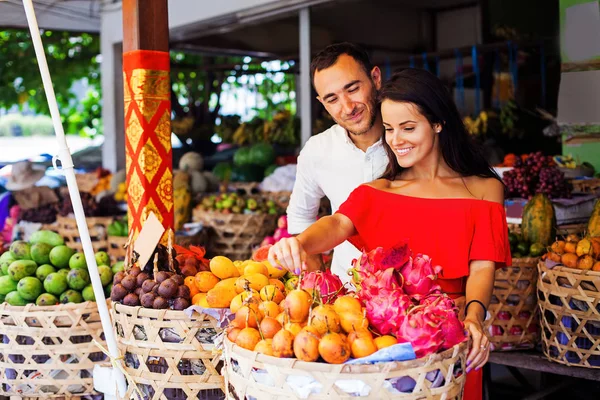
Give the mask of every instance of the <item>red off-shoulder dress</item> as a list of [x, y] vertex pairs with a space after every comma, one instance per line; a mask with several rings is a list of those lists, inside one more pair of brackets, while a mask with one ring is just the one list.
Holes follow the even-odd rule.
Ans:
[[[418, 198], [379, 190], [367, 185], [362, 185], [353, 191], [345, 203], [339, 208], [338, 213], [345, 215], [352, 221], [358, 234], [348, 240], [359, 249], [371, 250], [378, 247], [392, 247], [402, 240], [407, 239], [413, 254], [422, 253], [431, 257], [434, 265], [441, 265], [443, 269], [438, 281], [444, 292], [454, 298], [464, 296], [469, 269], [470, 262], [474, 260], [494, 261], [497, 269], [511, 264], [511, 257], [505, 211], [501, 204], [484, 200], [464, 198]], [[464, 395], [464, 400], [480, 400], [482, 396], [482, 370], [469, 372]]]

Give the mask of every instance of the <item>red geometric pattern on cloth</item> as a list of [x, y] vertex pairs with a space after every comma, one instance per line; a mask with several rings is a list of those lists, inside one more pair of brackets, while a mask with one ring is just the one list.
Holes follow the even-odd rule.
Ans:
[[126, 163], [129, 227], [136, 238], [150, 211], [154, 212], [165, 228], [165, 230], [172, 229], [174, 223], [172, 177], [172, 158], [170, 116], [171, 108], [170, 95], [169, 62], [169, 52], [137, 50], [123, 54], [124, 93], [125, 107]]

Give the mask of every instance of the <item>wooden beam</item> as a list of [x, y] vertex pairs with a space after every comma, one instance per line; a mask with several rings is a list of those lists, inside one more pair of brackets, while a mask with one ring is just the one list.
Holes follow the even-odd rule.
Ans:
[[489, 362], [496, 364], [521, 368], [560, 375], [596, 381], [600, 381], [600, 370], [580, 367], [572, 367], [549, 361], [543, 354], [531, 351], [525, 351], [523, 352], [494, 352], [490, 353]]
[[168, 7], [168, 0], [123, 0], [122, 11], [123, 9], [123, 51], [126, 52], [137, 50], [146, 50], [169, 51]]

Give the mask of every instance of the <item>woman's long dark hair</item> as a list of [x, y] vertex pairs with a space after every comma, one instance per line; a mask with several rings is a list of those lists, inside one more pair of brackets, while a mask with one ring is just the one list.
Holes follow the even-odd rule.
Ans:
[[[464, 177], [475, 176], [486, 178], [495, 178], [501, 181], [484, 156], [478, 145], [472, 140], [465, 127], [455, 104], [449, 92], [441, 80], [434, 75], [422, 69], [407, 68], [393, 74], [391, 78], [383, 84], [378, 95], [378, 103], [387, 100], [414, 104], [431, 125], [438, 124], [442, 127], [438, 137], [443, 158], [450, 168]], [[385, 140], [382, 141], [389, 159], [389, 165], [381, 178], [394, 180], [403, 169], [397, 162], [395, 154]]]

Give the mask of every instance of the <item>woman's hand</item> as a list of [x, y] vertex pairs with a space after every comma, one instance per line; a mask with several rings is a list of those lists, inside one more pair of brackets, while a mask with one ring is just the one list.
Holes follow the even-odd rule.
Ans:
[[306, 259], [306, 254], [300, 241], [295, 237], [290, 237], [288, 238], [284, 238], [279, 241], [269, 249], [268, 259], [271, 264], [276, 267], [282, 267], [295, 274], [300, 275], [301, 270], [305, 268], [303, 263]]
[[490, 343], [488, 338], [484, 331], [482, 322], [475, 318], [466, 318], [464, 321], [465, 327], [472, 341], [472, 346], [467, 359], [467, 373], [474, 369], [478, 370], [484, 366], [488, 361], [490, 349]]

